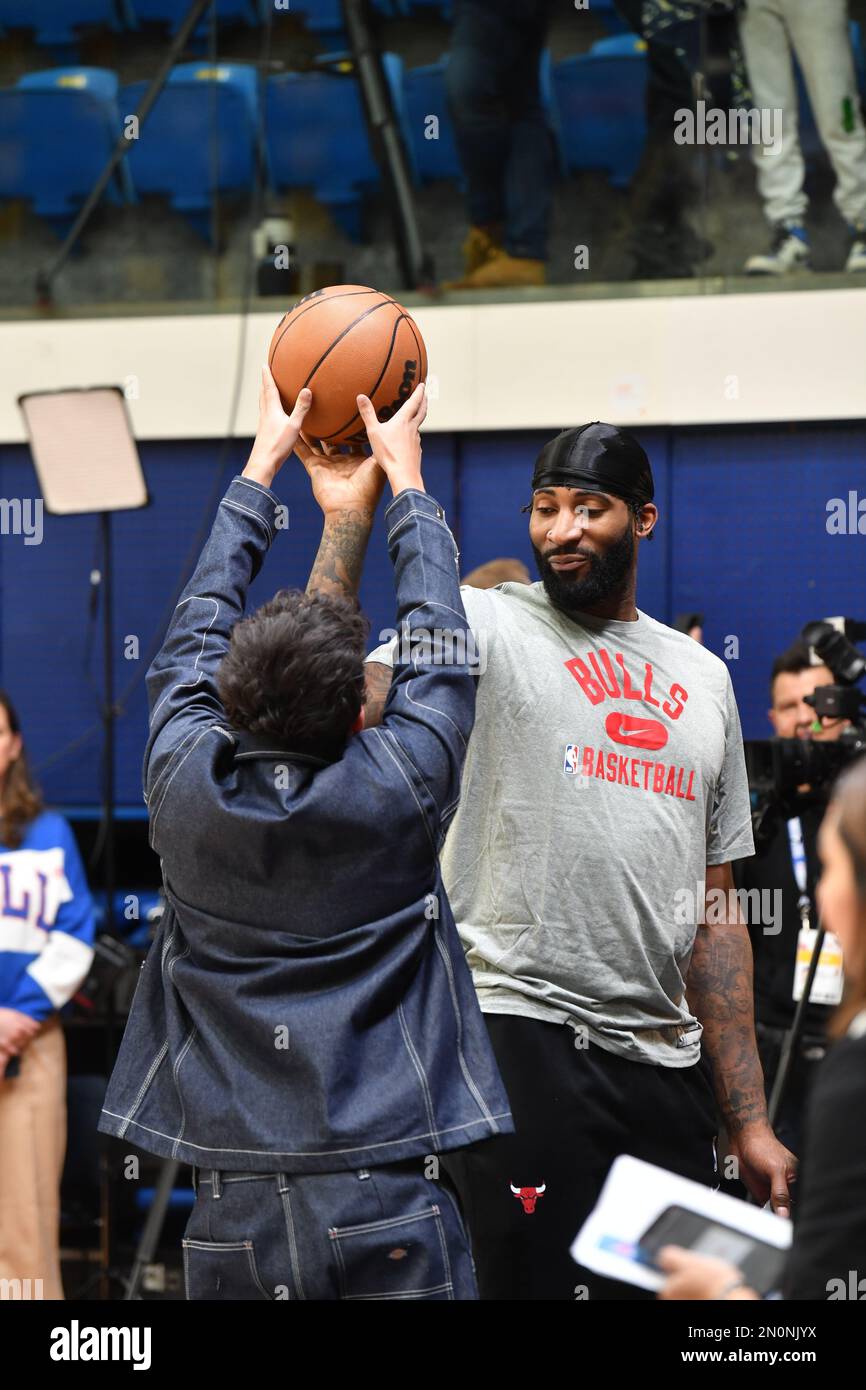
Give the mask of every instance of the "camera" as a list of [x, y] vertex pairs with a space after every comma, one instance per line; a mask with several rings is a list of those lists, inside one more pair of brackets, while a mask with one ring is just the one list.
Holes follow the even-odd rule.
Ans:
[[856, 686], [866, 671], [866, 659], [854, 644], [866, 640], [866, 623], [844, 618], [808, 623], [800, 635], [822, 665], [829, 667], [835, 683], [818, 687], [812, 695], [805, 697], [818, 717], [850, 720], [850, 724], [834, 742], [780, 738], [744, 741], [748, 780], [752, 794], [753, 835], [757, 846], [772, 837], [778, 816], [793, 816], [806, 803], [826, 804], [837, 776], [848, 765], [866, 752], [866, 698]]

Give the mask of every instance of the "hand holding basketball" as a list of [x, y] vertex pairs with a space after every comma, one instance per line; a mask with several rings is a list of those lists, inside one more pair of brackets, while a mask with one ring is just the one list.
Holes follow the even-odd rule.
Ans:
[[291, 415], [286, 414], [269, 368], [263, 364], [259, 396], [259, 420], [257, 432], [250, 458], [243, 472], [243, 476], [251, 478], [269, 487], [280, 468], [294, 448], [306, 415], [312, 404], [312, 393], [307, 387], [300, 392]]
[[427, 412], [427, 401], [425, 387], [422, 381], [394, 415], [384, 423], [380, 422], [370, 399], [362, 394], [357, 397], [358, 411], [365, 427], [375, 459], [388, 478], [395, 496], [403, 489], [410, 487], [425, 491], [421, 471], [421, 441], [419, 431]]
[[293, 448], [310, 478], [315, 499], [326, 517], [339, 514], [358, 513], [369, 519], [373, 517], [384, 487], [385, 475], [375, 459], [359, 448], [346, 453], [341, 452], [341, 446], [333, 446], [319, 442], [318, 447], [305, 433], [301, 433]]

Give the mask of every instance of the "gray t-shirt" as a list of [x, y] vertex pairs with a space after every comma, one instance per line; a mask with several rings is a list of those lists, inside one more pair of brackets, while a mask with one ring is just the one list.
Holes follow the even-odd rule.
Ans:
[[[466, 612], [481, 658], [476, 717], [462, 777], [461, 801], [440, 854], [443, 877], [483, 1010], [585, 1026], [583, 1036], [617, 1055], [673, 1067], [692, 1066], [699, 1058], [701, 1027], [687, 1006], [684, 981], [704, 901], [705, 867], [754, 854], [740, 722], [727, 666], [701, 645], [639, 611], [637, 621], [604, 620], [585, 614], [567, 618], [551, 605], [541, 584], [506, 583], [491, 590], [461, 589]], [[366, 658], [392, 665], [393, 640]]]

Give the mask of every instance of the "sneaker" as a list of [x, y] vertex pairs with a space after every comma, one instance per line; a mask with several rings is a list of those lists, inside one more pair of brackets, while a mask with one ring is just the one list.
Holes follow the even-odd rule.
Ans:
[[783, 224], [776, 226], [770, 251], [765, 254], [754, 255], [748, 259], [744, 267], [747, 274], [758, 275], [781, 275], [801, 269], [810, 269], [810, 248], [805, 230], [800, 224], [792, 223]]
[[461, 280], [447, 283], [445, 289], [488, 289], [535, 286], [544, 285], [546, 278], [546, 266], [543, 260], [511, 256], [501, 248], [496, 248], [493, 254], [487, 261]]
[[866, 272], [866, 225], [862, 225], [851, 228], [852, 241], [845, 267], [846, 272], [853, 273]]
[[491, 259], [501, 247], [501, 228], [493, 225], [487, 226], [474, 225], [470, 227], [462, 247], [465, 274], [470, 275], [481, 266]]

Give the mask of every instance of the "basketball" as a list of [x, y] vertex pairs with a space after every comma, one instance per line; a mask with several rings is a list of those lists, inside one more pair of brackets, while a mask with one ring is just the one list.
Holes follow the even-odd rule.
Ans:
[[291, 413], [301, 388], [310, 387], [314, 400], [304, 423], [304, 433], [329, 444], [364, 443], [367, 435], [357, 410], [356, 395], [368, 395], [380, 421], [387, 420], [395, 413], [420, 382], [426, 380], [427, 360], [425, 345], [416, 324], [403, 307], [392, 298], [372, 288], [358, 285], [342, 285], [323, 288], [301, 299], [280, 321], [270, 343], [268, 361], [286, 412]]

